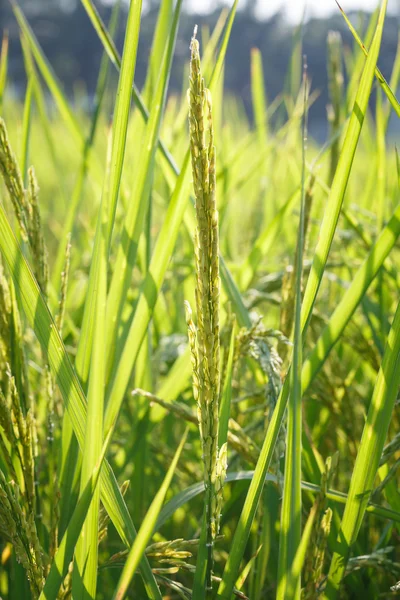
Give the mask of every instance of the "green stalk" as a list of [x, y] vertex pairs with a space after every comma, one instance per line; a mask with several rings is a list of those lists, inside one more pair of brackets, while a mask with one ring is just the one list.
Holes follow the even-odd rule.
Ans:
[[277, 600], [299, 599], [301, 584], [299, 576], [289, 594], [288, 585], [294, 561], [300, 545], [301, 535], [301, 490], [302, 420], [302, 391], [301, 387], [302, 355], [301, 306], [304, 242], [306, 181], [306, 155], [308, 87], [305, 65], [303, 78], [304, 94], [302, 162], [302, 170], [300, 219], [296, 255], [297, 262], [295, 266], [296, 274], [295, 278], [294, 335], [294, 344], [290, 377], [290, 393], [289, 398], [284, 480], [279, 551]]
[[286, 594], [285, 599], [300, 597], [299, 588], [301, 579], [301, 572], [305, 561], [312, 536], [315, 519], [319, 516], [317, 512], [318, 505], [314, 504], [307, 519], [300, 542], [295, 550], [295, 555], [292, 563], [289, 568], [286, 578]]

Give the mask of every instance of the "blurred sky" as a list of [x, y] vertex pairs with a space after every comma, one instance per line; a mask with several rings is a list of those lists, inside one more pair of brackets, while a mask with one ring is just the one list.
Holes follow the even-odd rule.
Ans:
[[[287, 18], [293, 22], [300, 22], [305, 6], [307, 6], [307, 16], [326, 16], [338, 10], [335, 0], [258, 0], [258, 11], [260, 15], [265, 16], [272, 14], [281, 8], [285, 10]], [[377, 0], [338, 0], [345, 11], [355, 9], [374, 10], [378, 4]], [[215, 0], [188, 0], [187, 4], [194, 10], [202, 12], [208, 12], [215, 4]], [[389, 0], [389, 11], [400, 13], [400, 0]], [[226, 4], [231, 4], [231, 0], [226, 0]]]

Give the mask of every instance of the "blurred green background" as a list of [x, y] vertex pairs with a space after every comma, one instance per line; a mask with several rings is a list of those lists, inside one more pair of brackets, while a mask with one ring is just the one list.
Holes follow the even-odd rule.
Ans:
[[[101, 45], [81, 3], [71, 0], [21, 0], [21, 5], [40, 43], [69, 96], [90, 109], [102, 52]], [[297, 27], [291, 18], [291, 2], [283, 2], [281, 10], [266, 18], [260, 18], [265, 0], [246, 0], [236, 17], [225, 63], [225, 89], [240, 99], [251, 119], [250, 52], [253, 47], [259, 48], [262, 53], [267, 96], [270, 102], [284, 90]], [[313, 89], [319, 91], [319, 96], [310, 110], [310, 132], [320, 143], [325, 140], [328, 132], [326, 117], [326, 109], [328, 102], [326, 39], [330, 30], [341, 31], [344, 48], [353, 46], [352, 36], [332, 0], [332, 15], [325, 18], [313, 18], [305, 22], [303, 34], [303, 51], [307, 56], [310, 75]], [[195, 24], [212, 30], [225, 3], [216, 0], [212, 12], [197, 14], [196, 9], [208, 7], [208, 3], [186, 1], [186, 6], [181, 18], [174, 63], [171, 75], [169, 93], [181, 93], [184, 65], [187, 60], [188, 44]], [[10, 46], [9, 82], [13, 85], [16, 95], [23, 96], [26, 82], [17, 24], [12, 14], [9, 0], [0, 0], [0, 30], [8, 29], [11, 41]], [[148, 0], [145, 5], [140, 36], [136, 79], [139, 89], [144, 82], [160, 0]], [[389, 78], [397, 47], [399, 23], [398, 12], [389, 14], [386, 21], [379, 66], [385, 76]], [[371, 13], [354, 11], [349, 13], [358, 30], [363, 31], [367, 25]], [[94, 2], [105, 23], [110, 17], [113, 2], [100, 2]], [[116, 45], [121, 51], [126, 20], [127, 3], [123, 2], [125, 17], [121, 19]], [[399, 134], [399, 123], [393, 119], [389, 128], [389, 136]]]

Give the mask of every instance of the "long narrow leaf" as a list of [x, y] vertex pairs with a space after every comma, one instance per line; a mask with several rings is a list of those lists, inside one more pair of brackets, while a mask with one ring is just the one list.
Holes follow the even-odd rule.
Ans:
[[[95, 248], [93, 255], [92, 271], [95, 291], [93, 323], [94, 329], [88, 390], [88, 405], [80, 489], [82, 494], [86, 488], [101, 451], [103, 432], [104, 397], [105, 383], [105, 312], [107, 288], [107, 260], [108, 250], [107, 245], [108, 223], [108, 187], [110, 179], [110, 165], [108, 160], [105, 178], [103, 195], [97, 223]], [[95, 599], [97, 586], [98, 542], [100, 490], [96, 490], [76, 548], [72, 584], [72, 594], [74, 598], [90, 598]]]
[[251, 82], [252, 100], [255, 122], [260, 145], [260, 149], [265, 146], [267, 138], [267, 129], [268, 125], [267, 118], [267, 105], [265, 91], [265, 87], [262, 58], [262, 54], [258, 48], [253, 48], [251, 52]]
[[[400, 104], [390, 86], [381, 72], [377, 66], [375, 69], [375, 75], [378, 81], [389, 101], [391, 105], [398, 117], [400, 117]], [[363, 52], [366, 57], [368, 56], [368, 51], [366, 47], [362, 41], [353, 25], [343, 9], [336, 0], [336, 2], [347, 25], [357, 43]]]
[[[107, 202], [108, 212], [107, 235], [106, 243], [107, 253], [110, 244], [118, 198], [124, 160], [127, 131], [132, 92], [132, 84], [135, 72], [142, 3], [142, 0], [133, 0], [131, 3], [128, 18], [123, 56], [118, 86], [117, 99], [114, 114], [110, 177]], [[87, 380], [89, 368], [94, 325], [93, 317], [94, 313], [93, 308], [95, 301], [95, 278], [92, 268], [89, 280], [85, 309], [76, 361], [77, 368], [80, 379], [85, 383]], [[96, 244], [101, 242], [96, 236]], [[98, 252], [95, 246], [94, 255]], [[117, 323], [113, 322], [114, 328]]]
[[[204, 482], [199, 482], [188, 487], [180, 492], [175, 496], [163, 507], [156, 524], [155, 531], [158, 531], [172, 516], [176, 511], [197, 496], [204, 492]], [[382, 507], [370, 502], [367, 507], [367, 511], [381, 519], [386, 519], [400, 522], [400, 513], [385, 507]], [[254, 475], [254, 471], [240, 471], [228, 473], [226, 478], [226, 482], [247, 481], [251, 481]], [[328, 499], [339, 504], [345, 504], [347, 500], [347, 495], [341, 492], [334, 490], [328, 490], [326, 495]], [[308, 482], [302, 481], [302, 490], [314, 494], [318, 494], [320, 490], [319, 486]], [[270, 482], [277, 483], [277, 476], [267, 472], [265, 482]]]
[[156, 27], [154, 31], [149, 65], [146, 80], [143, 91], [143, 98], [147, 105], [150, 105], [150, 101], [154, 96], [155, 91], [158, 79], [162, 66], [163, 55], [167, 46], [170, 32], [173, 15], [173, 0], [162, 0], [158, 14]]
[[168, 490], [177, 465], [187, 437], [187, 430], [181, 441], [162, 484], [153, 501], [143, 521], [134, 543], [128, 554], [126, 562], [112, 600], [122, 600], [126, 595], [128, 588], [146, 548], [146, 546], [151, 537], [166, 494]]

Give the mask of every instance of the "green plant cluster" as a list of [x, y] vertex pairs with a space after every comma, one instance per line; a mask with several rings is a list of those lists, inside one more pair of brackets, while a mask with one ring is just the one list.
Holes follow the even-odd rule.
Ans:
[[[388, 0], [383, 0], [364, 31], [357, 32], [343, 11], [342, 16], [354, 39], [352, 53], [344, 52], [338, 32], [328, 35], [329, 138], [322, 148], [308, 136], [308, 116], [318, 95], [302, 54], [301, 34], [297, 32], [285, 92], [274, 100], [266, 97], [261, 53], [255, 48], [251, 56], [251, 90], [255, 123], [250, 125], [241, 102], [224, 91], [224, 63], [238, 2], [222, 13], [214, 31], [196, 29], [187, 51], [187, 71], [181, 95], [167, 96], [183, 0], [163, 0], [160, 6], [146, 81], [141, 90], [134, 84], [141, 26], [142, 1], [130, 0], [122, 56], [113, 42], [120, 15], [117, 3], [109, 24], [104, 24], [91, 0], [81, 0], [104, 50], [92, 115], [73, 109], [17, 2], [11, 2], [21, 35], [27, 83], [23, 107], [10, 96], [7, 33], [3, 34], [0, 64], [0, 597], [8, 600], [105, 599], [317, 599], [389, 597], [399, 589], [400, 565], [398, 534], [400, 519], [399, 473], [400, 306], [399, 302], [400, 158], [387, 136], [390, 117], [400, 118], [396, 89], [400, 75], [400, 49], [387, 82], [378, 67]], [[377, 99], [373, 114], [370, 99], [375, 87]], [[116, 88], [110, 79], [111, 68], [118, 74]]]

